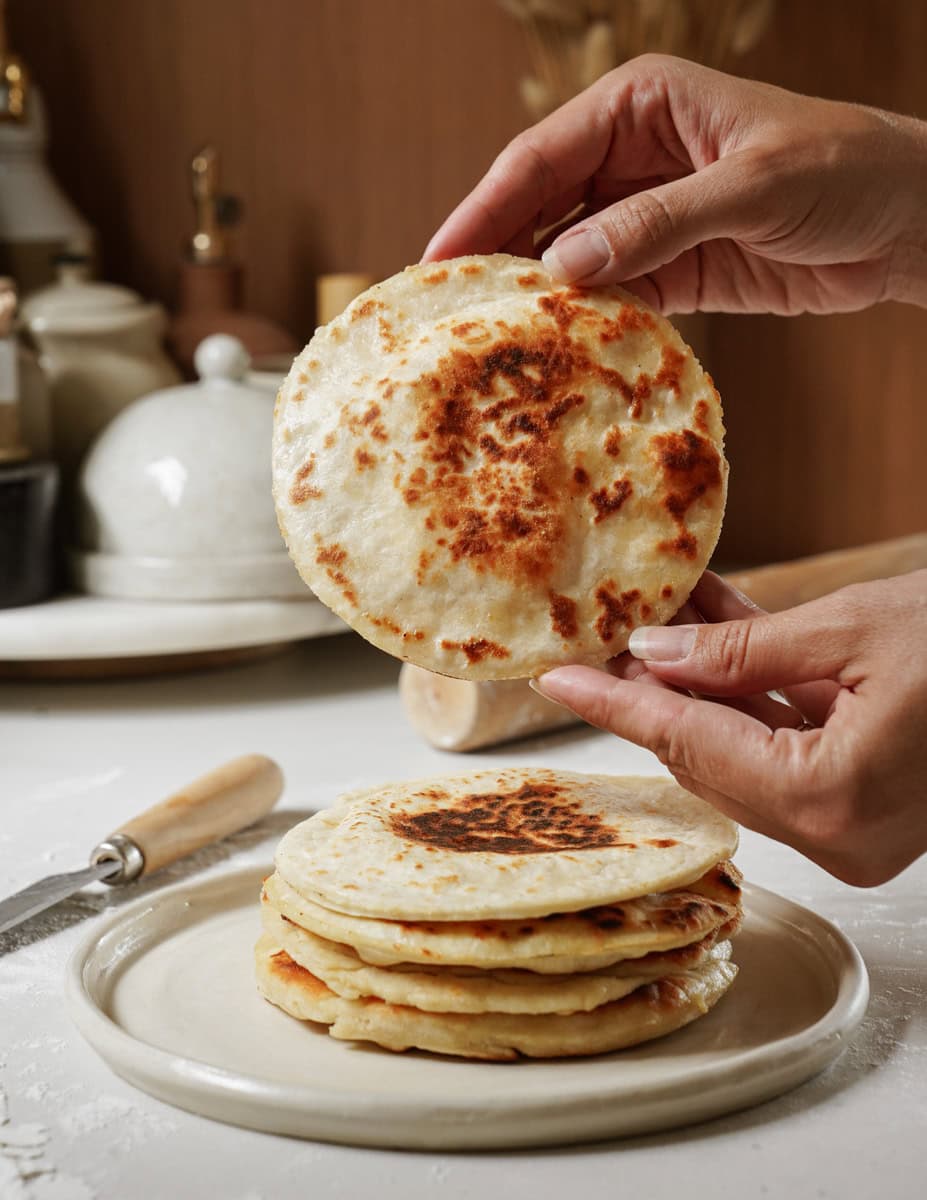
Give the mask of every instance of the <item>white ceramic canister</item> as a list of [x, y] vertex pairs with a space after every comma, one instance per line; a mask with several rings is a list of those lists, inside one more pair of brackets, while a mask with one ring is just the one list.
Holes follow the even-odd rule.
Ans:
[[272, 499], [270, 454], [274, 390], [246, 383], [250, 360], [242, 344], [230, 335], [214, 334], [202, 342], [194, 355], [199, 382], [161, 390], [129, 406], [100, 434], [87, 455], [77, 484], [80, 549], [72, 555], [73, 578], [80, 589], [106, 597], [188, 600], [312, 598], [288, 556], [278, 528]]
[[67, 479], [72, 478], [91, 440], [130, 402], [153, 391], [179, 382], [180, 374], [163, 351], [161, 343], [166, 324], [165, 312], [158, 304], [146, 303], [131, 289], [90, 280], [87, 260], [77, 256], [60, 262], [57, 282], [32, 294], [22, 303], [22, 319], [39, 350], [40, 362], [49, 383], [52, 413], [53, 451]]

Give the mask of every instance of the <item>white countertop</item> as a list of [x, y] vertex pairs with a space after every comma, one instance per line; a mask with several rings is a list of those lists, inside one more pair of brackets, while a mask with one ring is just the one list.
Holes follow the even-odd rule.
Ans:
[[[791, 851], [746, 832], [737, 861], [750, 880], [804, 903], [840, 925], [858, 945], [871, 973], [872, 995], [866, 1023], [837, 1064], [800, 1089], [757, 1108], [695, 1127], [623, 1141], [553, 1150], [461, 1155], [364, 1150], [280, 1138], [216, 1124], [155, 1101], [117, 1078], [79, 1037], [65, 1011], [61, 987], [64, 962], [99, 910], [139, 894], [89, 891], [0, 939], [0, 1199], [5, 1200], [160, 1200], [255, 1200], [456, 1197], [629, 1197], [656, 1200], [723, 1195], [818, 1200], [890, 1200], [923, 1196], [927, 1143], [927, 858], [887, 886], [866, 893], [843, 886]], [[643, 751], [591, 730], [579, 729], [467, 756], [444, 755], [425, 746], [404, 722], [395, 687], [398, 665], [351, 635], [310, 642], [262, 663], [188, 675], [81, 683], [0, 683], [0, 897], [46, 874], [82, 866], [92, 844], [130, 816], [226, 758], [255, 749], [281, 763], [288, 782], [279, 810], [261, 827], [163, 872], [169, 882], [267, 860], [284, 829], [342, 791], [391, 779], [513, 763], [593, 771], [651, 773], [660, 766]]]

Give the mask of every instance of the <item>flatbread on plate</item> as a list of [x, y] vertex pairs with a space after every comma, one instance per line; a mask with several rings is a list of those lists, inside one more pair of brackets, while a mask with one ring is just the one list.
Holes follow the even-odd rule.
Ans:
[[369, 1041], [394, 1051], [417, 1048], [439, 1053], [488, 1060], [510, 1060], [522, 1055], [530, 1057], [554, 1057], [597, 1054], [622, 1048], [668, 1034], [703, 1015], [718, 1001], [736, 977], [737, 968], [727, 960], [713, 960], [693, 970], [646, 984], [626, 996], [588, 1011], [568, 1014], [448, 1013], [426, 1012], [411, 1006], [390, 1004], [376, 998], [348, 999], [339, 996], [275, 944], [272, 937], [263, 933], [254, 949], [258, 987], [265, 998], [296, 1018], [329, 1025], [331, 1035], [339, 1039]]
[[347, 798], [289, 830], [278, 845], [274, 863], [282, 879], [304, 897], [337, 912], [369, 917], [440, 921], [526, 917], [570, 912], [680, 888], [698, 880], [713, 865], [731, 857], [737, 845], [737, 826], [713, 807], [665, 777], [617, 777], [521, 767], [391, 784]]

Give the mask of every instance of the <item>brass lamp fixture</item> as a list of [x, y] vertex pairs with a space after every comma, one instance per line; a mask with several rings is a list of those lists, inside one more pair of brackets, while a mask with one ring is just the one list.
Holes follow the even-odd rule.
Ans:
[[9, 49], [6, 18], [6, 0], [0, 0], [0, 121], [19, 122], [25, 118], [28, 89], [28, 73], [22, 60]]

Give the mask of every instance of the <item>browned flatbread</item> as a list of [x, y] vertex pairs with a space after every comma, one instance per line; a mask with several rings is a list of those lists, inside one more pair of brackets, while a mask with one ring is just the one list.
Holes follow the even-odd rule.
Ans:
[[588, 1011], [565, 1014], [453, 1013], [426, 1012], [410, 1006], [390, 1004], [376, 998], [344, 999], [296, 962], [267, 935], [261, 937], [255, 951], [258, 986], [264, 997], [296, 1018], [329, 1025], [331, 1035], [339, 1039], [370, 1041], [396, 1052], [416, 1047], [433, 1052], [487, 1060], [505, 1061], [519, 1057], [556, 1057], [596, 1054], [616, 1050], [669, 1034], [706, 1013], [731, 985], [738, 969], [727, 960], [712, 961], [701, 967], [644, 985], [627, 996]]
[[618, 287], [584, 290], [554, 285], [536, 261], [499, 255], [463, 258], [437, 266], [413, 267], [366, 292], [316, 335], [294, 365], [277, 401], [274, 441], [274, 492], [281, 529], [302, 577], [322, 600], [369, 640], [398, 657], [448, 675], [477, 679], [529, 677], [564, 662], [601, 663], [626, 648], [629, 632], [638, 625], [664, 623], [678, 610], [709, 560], [722, 525], [727, 479], [720, 400], [710, 379], [670, 323]]

